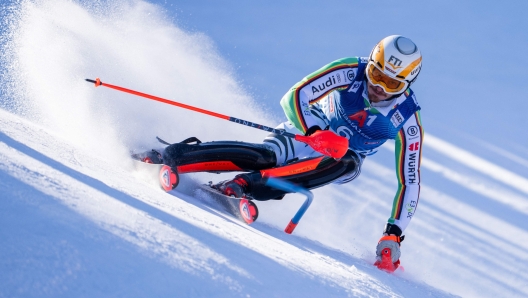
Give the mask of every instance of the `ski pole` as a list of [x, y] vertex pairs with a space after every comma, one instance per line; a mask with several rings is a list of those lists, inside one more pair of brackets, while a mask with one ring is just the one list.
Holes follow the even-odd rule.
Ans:
[[306, 199], [295, 215], [287, 226], [284, 231], [290, 235], [296, 227], [302, 217], [311, 204], [313, 199], [313, 194], [308, 190], [302, 187], [296, 185], [284, 180], [276, 178], [270, 177], [266, 180], [266, 185], [271, 187], [283, 190], [290, 193], [294, 192], [302, 194], [306, 196]]
[[219, 118], [243, 125], [270, 132], [276, 134], [285, 136], [307, 144], [320, 153], [337, 159], [343, 157], [346, 153], [348, 149], [348, 140], [329, 131], [319, 131], [310, 136], [303, 136], [287, 132], [281, 129], [276, 129], [266, 126], [237, 118], [210, 111], [196, 107], [155, 96], [102, 82], [98, 77], [97, 80], [85, 79], [87, 82], [94, 83], [95, 87], [102, 86], [117, 90], [123, 92], [146, 98], [171, 105], [190, 110]]

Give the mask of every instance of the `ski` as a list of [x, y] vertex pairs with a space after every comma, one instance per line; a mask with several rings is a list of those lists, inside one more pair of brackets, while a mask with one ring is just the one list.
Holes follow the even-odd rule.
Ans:
[[[254, 223], [258, 216], [258, 209], [255, 203], [245, 198], [238, 198], [226, 196], [212, 187], [212, 181], [208, 184], [203, 184], [198, 186], [194, 191], [192, 195], [197, 198], [210, 199], [219, 207], [234, 217], [248, 224]], [[131, 156], [135, 163], [136, 169], [147, 172], [150, 177], [157, 177], [159, 185], [165, 192], [169, 192], [177, 187], [180, 179], [177, 170], [167, 165], [163, 164], [152, 163], [152, 158], [143, 154], [132, 154]]]
[[158, 177], [158, 181], [160, 186], [164, 191], [168, 192], [176, 188], [179, 183], [179, 176], [176, 170], [167, 165], [154, 163], [147, 157], [143, 157], [139, 154], [132, 154], [132, 159], [134, 160], [136, 169], [139, 169], [145, 171], [154, 177]]
[[[237, 198], [225, 195], [221, 192], [211, 182], [207, 185], [199, 185], [194, 191], [193, 196], [209, 198], [223, 208], [226, 212], [248, 224], [254, 223], [258, 216], [258, 209], [256, 204], [247, 197]], [[180, 180], [179, 173], [190, 173], [189, 169], [184, 166], [180, 167], [173, 167], [163, 164], [162, 154], [154, 149], [153, 150], [141, 153], [131, 154], [132, 159], [136, 161], [137, 168], [141, 168], [150, 172], [151, 177], [158, 176], [158, 183], [164, 191], [169, 192], [178, 186]], [[313, 195], [310, 191], [290, 182], [273, 177], [266, 177], [265, 182], [267, 186], [282, 190], [288, 193], [300, 193], [307, 198], [283, 231], [290, 235], [294, 230], [313, 200]], [[192, 137], [180, 142], [187, 144], [194, 142], [201, 143], [197, 138]], [[162, 144], [170, 144], [158, 138], [157, 138]], [[207, 169], [202, 169], [202, 171], [207, 171]]]

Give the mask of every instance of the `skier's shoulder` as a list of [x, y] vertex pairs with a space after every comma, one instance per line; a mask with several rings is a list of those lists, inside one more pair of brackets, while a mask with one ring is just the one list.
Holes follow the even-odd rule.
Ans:
[[366, 65], [368, 62], [368, 57], [365, 57], [354, 56], [350, 57], [346, 57], [335, 60], [326, 65], [325, 64], [325, 68], [340, 67], [345, 67], [356, 68], [362, 65]]
[[362, 62], [367, 58], [361, 57], [345, 57], [333, 61], [325, 65], [319, 69], [305, 77], [303, 81], [309, 81], [320, 78], [323, 76], [330, 75], [334, 73], [339, 73], [338, 77], [341, 78], [341, 75], [343, 75], [343, 79], [350, 83], [357, 77], [359, 68], [364, 68], [365, 63]]
[[399, 117], [406, 122], [410, 119], [415, 117], [419, 117], [419, 112], [421, 108], [419, 104], [413, 91], [409, 87], [397, 98], [395, 104], [392, 109], [393, 109], [394, 113], [389, 113], [389, 116], [394, 117], [394, 116]]
[[411, 88], [408, 88], [397, 98], [396, 103], [400, 106], [404, 106], [408, 108], [416, 111], [421, 109], [415, 93], [414, 92]]

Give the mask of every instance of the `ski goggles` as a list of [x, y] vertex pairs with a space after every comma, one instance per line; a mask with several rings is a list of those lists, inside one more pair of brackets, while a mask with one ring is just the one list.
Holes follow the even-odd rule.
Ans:
[[367, 66], [367, 72], [366, 70], [368, 80], [374, 85], [382, 87], [387, 94], [396, 94], [401, 93], [408, 87], [408, 82], [399, 80], [392, 78], [387, 75], [381, 70], [379, 68], [373, 61], [370, 61]]

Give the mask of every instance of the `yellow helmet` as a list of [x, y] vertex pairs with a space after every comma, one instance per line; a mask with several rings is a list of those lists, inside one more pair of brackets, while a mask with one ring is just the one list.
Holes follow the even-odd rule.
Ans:
[[398, 35], [392, 35], [383, 39], [375, 46], [370, 55], [366, 71], [368, 81], [373, 85], [382, 87], [387, 94], [398, 94], [404, 92], [416, 79], [421, 69], [422, 54], [416, 45], [408, 38]]

